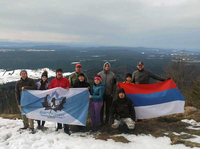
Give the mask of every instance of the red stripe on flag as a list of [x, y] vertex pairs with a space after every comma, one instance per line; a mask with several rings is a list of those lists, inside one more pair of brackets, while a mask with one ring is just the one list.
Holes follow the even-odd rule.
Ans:
[[172, 89], [177, 88], [177, 87], [173, 80], [171, 79], [167, 80], [166, 81], [152, 84], [132, 84], [118, 83], [118, 88], [124, 88], [127, 95], [128, 94], [147, 94], [159, 92], [164, 91], [170, 89]]

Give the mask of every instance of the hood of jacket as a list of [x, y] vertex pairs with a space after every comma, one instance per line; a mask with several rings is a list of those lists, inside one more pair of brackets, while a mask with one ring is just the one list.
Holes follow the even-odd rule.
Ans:
[[105, 71], [105, 65], [108, 64], [109, 66], [109, 70], [108, 71], [112, 70], [111, 69], [111, 64], [109, 62], [105, 62], [103, 66], [103, 71]]

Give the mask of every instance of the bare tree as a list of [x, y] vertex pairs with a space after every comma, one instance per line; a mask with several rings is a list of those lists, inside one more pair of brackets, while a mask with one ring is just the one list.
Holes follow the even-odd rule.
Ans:
[[193, 82], [197, 77], [199, 75], [200, 71], [199, 67], [194, 63], [192, 63], [189, 57], [189, 56], [184, 53], [181, 53], [181, 54], [174, 57], [171, 63], [165, 68], [164, 67], [165, 76], [172, 78], [175, 82], [180, 90], [183, 92], [189, 88], [193, 83]]

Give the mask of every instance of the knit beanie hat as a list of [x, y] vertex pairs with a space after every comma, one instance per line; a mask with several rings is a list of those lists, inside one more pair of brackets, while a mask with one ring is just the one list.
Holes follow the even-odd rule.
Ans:
[[124, 88], [120, 88], [118, 91], [118, 94], [122, 92], [123, 93], [125, 94], [125, 92]]
[[56, 73], [58, 72], [62, 72], [64, 71], [60, 68], [58, 68], [57, 70], [56, 68]]
[[131, 73], [127, 73], [126, 75], [126, 79], [128, 77], [132, 78], [132, 74]]
[[97, 79], [100, 81], [102, 81], [101, 77], [98, 75], [94, 77], [94, 80]]
[[77, 75], [79, 76], [77, 77], [81, 76], [85, 78], [84, 74], [82, 73], [81, 73]]
[[24, 70], [21, 70], [20, 75], [21, 77], [21, 73], [24, 72], [27, 74], [27, 72], [24, 68]]
[[43, 72], [41, 77], [46, 76], [48, 79], [48, 71], [44, 70], [44, 72]]

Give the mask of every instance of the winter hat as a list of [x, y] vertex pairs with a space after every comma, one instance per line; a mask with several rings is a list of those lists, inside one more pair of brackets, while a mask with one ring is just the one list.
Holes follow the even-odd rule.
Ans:
[[24, 72], [25, 72], [27, 76], [27, 72], [24, 68], [24, 70], [21, 70], [20, 75], [21, 77], [21, 73]]
[[128, 77], [132, 78], [132, 74], [131, 73], [127, 73], [126, 75], [126, 79]]
[[123, 93], [125, 94], [125, 92], [124, 88], [120, 88], [118, 91], [118, 94], [122, 92]]
[[58, 68], [57, 70], [56, 68], [56, 73], [58, 72], [62, 72], [64, 71], [60, 68]]
[[77, 75], [79, 76], [77, 77], [81, 76], [85, 78], [84, 74], [82, 73], [81, 73]]
[[137, 65], [144, 65], [144, 64], [141, 60], [140, 63], [139, 61]]
[[45, 71], [43, 72], [41, 77], [46, 76], [48, 79], [48, 71], [47, 70], [43, 70]]
[[97, 79], [100, 81], [102, 80], [100, 76], [98, 75], [94, 77], [94, 80]]
[[81, 67], [83, 66], [79, 63], [77, 63], [75, 67], [78, 68], [76, 67]]

